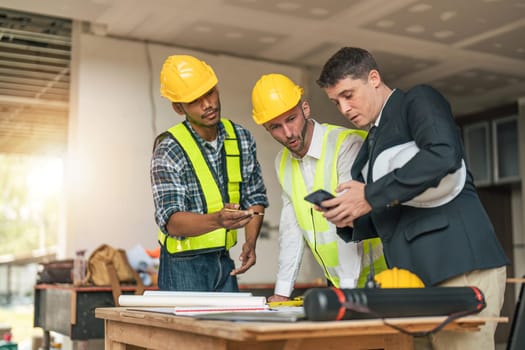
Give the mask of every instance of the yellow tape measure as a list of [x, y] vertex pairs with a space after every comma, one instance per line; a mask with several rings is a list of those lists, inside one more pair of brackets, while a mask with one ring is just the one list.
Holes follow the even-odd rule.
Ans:
[[272, 308], [272, 307], [289, 306], [303, 306], [303, 297], [297, 297], [290, 300], [286, 301], [267, 302], [268, 306]]

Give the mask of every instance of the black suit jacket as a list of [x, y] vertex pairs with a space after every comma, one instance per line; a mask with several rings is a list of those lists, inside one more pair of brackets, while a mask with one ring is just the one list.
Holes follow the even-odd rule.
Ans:
[[[414, 140], [421, 150], [403, 166], [366, 185], [364, 195], [373, 208], [372, 212], [354, 221], [353, 239], [358, 240], [379, 236], [383, 243], [385, 257], [389, 266], [408, 269], [420, 277], [427, 286], [434, 285], [447, 279], [472, 270], [491, 268], [506, 265], [508, 261], [496, 236], [490, 220], [479, 199], [469, 171], [463, 190], [451, 201], [436, 208], [416, 208], [402, 204], [431, 187], [435, 187], [444, 176], [458, 169], [464, 156], [460, 132], [454, 120], [449, 104], [440, 93], [428, 86], [417, 86], [406, 93], [395, 89], [384, 107], [370, 156], [370, 169], [378, 155], [388, 148]], [[369, 158], [368, 144], [366, 140], [352, 167], [352, 178], [363, 179], [362, 171]]]

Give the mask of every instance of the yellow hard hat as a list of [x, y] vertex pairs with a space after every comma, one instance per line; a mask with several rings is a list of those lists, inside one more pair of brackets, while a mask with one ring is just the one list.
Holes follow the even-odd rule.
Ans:
[[211, 89], [219, 82], [213, 70], [208, 64], [192, 56], [186, 55], [172, 55], [167, 58], [164, 63], [160, 75], [160, 94], [173, 102], [178, 102], [187, 103], [195, 100], [202, 96]]
[[303, 89], [287, 77], [281, 74], [274, 74], [263, 75], [256, 83], [252, 92], [252, 107], [253, 105], [252, 115], [255, 122], [260, 125], [265, 123], [290, 110], [298, 104], [303, 93]]
[[399, 269], [395, 267], [390, 269], [384, 270], [376, 275], [374, 278], [381, 288], [421, 288], [425, 287], [424, 284], [418, 276], [408, 270], [404, 269]]

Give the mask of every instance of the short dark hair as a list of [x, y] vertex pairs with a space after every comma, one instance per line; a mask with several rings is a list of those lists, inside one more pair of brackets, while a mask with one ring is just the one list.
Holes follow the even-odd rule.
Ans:
[[343, 47], [330, 57], [323, 67], [320, 75], [316, 83], [322, 88], [333, 86], [340, 80], [349, 77], [353, 79], [367, 79], [368, 75], [371, 70], [375, 70], [379, 71], [377, 63], [371, 53], [364, 49], [352, 47]]

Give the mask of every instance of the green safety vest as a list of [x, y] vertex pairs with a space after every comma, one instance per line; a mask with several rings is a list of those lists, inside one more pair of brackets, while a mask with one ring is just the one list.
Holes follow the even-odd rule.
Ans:
[[[180, 123], [167, 130], [178, 142], [184, 151], [195, 172], [205, 203], [205, 213], [212, 213], [220, 211], [223, 207], [225, 201], [222, 197], [218, 182], [214, 177], [192, 133], [184, 123]], [[198, 236], [186, 237], [176, 237], [166, 234], [159, 230], [158, 235], [159, 243], [165, 247], [169, 253], [174, 254], [217, 250], [219, 248], [231, 249], [237, 242], [237, 231], [220, 228]], [[239, 143], [232, 122], [226, 119], [221, 119], [227, 135], [224, 141], [224, 149], [226, 156], [226, 161], [228, 202], [239, 204], [240, 200], [240, 188], [242, 181], [241, 166], [240, 162], [241, 156]]]
[[374, 275], [384, 270], [388, 269], [386, 262], [384, 257], [383, 248], [380, 238], [374, 238], [370, 239], [362, 240], [363, 244], [362, 266], [360, 275], [358, 280], [357, 287], [360, 288], [364, 288], [367, 281], [368, 276], [370, 272], [370, 244], [372, 249], [372, 259], [374, 270]]
[[[340, 287], [340, 280], [337, 274], [337, 268], [339, 264], [338, 238], [335, 228], [329, 226], [329, 222], [319, 212], [311, 210], [311, 205], [303, 199], [307, 194], [307, 189], [300, 168], [298, 160], [292, 157], [288, 149], [284, 147], [279, 166], [279, 178], [282, 188], [290, 196], [298, 224], [303, 231], [303, 235], [315, 258], [324, 271], [325, 276], [336, 287]], [[343, 140], [350, 134], [355, 134], [365, 138], [366, 132], [358, 130], [350, 130], [327, 124], [323, 124], [329, 129], [323, 136], [323, 140], [321, 156], [316, 166], [312, 191], [324, 189], [333, 193], [338, 184], [337, 169], [337, 158]]]

